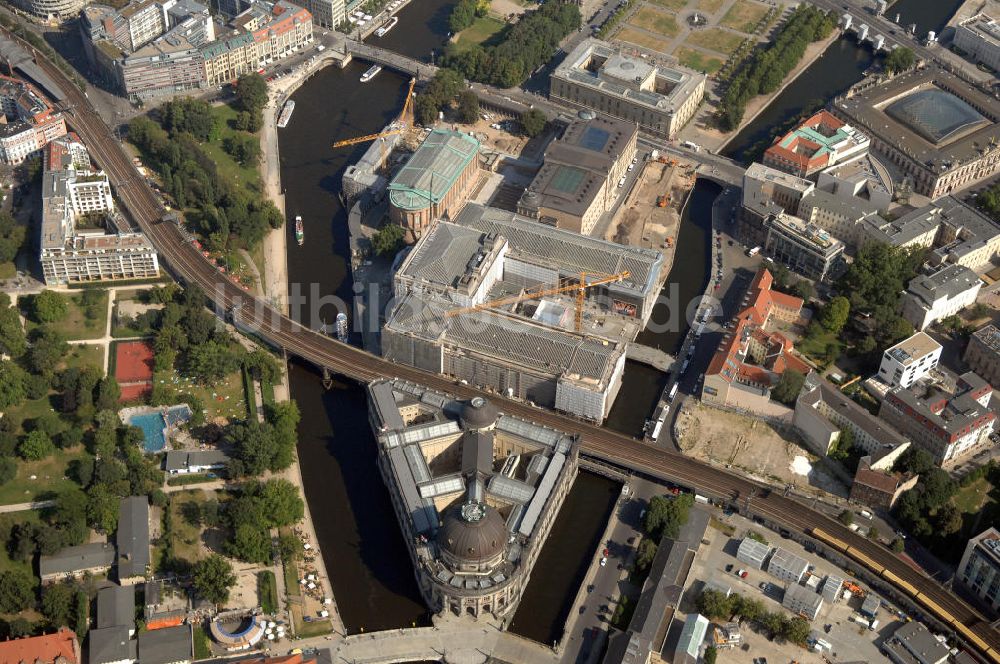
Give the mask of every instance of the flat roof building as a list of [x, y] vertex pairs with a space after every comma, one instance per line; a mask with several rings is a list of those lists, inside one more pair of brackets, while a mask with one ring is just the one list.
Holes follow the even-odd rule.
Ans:
[[959, 23], [955, 28], [954, 41], [955, 46], [965, 52], [966, 56], [975, 62], [984, 64], [994, 71], [1000, 70], [1000, 26], [995, 19], [985, 13], [980, 13]]
[[198, 473], [225, 468], [229, 458], [225, 452], [217, 450], [168, 450], [164, 459], [164, 470], [171, 475]]
[[991, 323], [979, 329], [970, 336], [963, 359], [976, 374], [982, 377], [992, 385], [1000, 385], [1000, 329]]
[[968, 540], [964, 553], [958, 566], [955, 578], [978, 598], [995, 611], [1000, 609], [1000, 531], [991, 527]]
[[842, 266], [845, 249], [844, 243], [821, 227], [792, 215], [782, 213], [769, 216], [764, 222], [766, 234], [763, 246], [764, 252], [778, 263], [784, 264], [796, 272], [817, 281], [822, 281]]
[[883, 644], [882, 649], [892, 662], [899, 664], [944, 664], [948, 659], [950, 650], [945, 642], [940, 641], [921, 623], [916, 620], [902, 624]]
[[619, 179], [624, 176], [635, 154], [638, 131], [637, 124], [603, 117], [590, 120], [574, 120], [559, 139], [550, 143], [545, 152], [543, 165], [519, 201], [518, 213], [538, 220], [542, 223], [583, 234], [590, 234], [598, 220], [612, 208], [620, 190], [617, 186]]
[[789, 551], [778, 547], [774, 551], [770, 558], [767, 568], [767, 572], [779, 579], [794, 584], [798, 584], [808, 569], [808, 562], [803, 558]]
[[481, 396], [465, 401], [404, 381], [379, 379], [368, 385], [369, 419], [377, 441], [379, 467], [406, 542], [424, 600], [432, 612], [500, 619], [514, 614], [538, 556], [578, 471], [578, 439], [570, 435], [499, 411], [495, 405]]
[[778, 170], [760, 163], [755, 162], [748, 167], [743, 176], [742, 201], [743, 208], [753, 208], [773, 202], [788, 214], [796, 214], [803, 198], [815, 190], [816, 185], [810, 180]]
[[845, 580], [842, 576], [835, 574], [828, 574], [825, 579], [821, 591], [821, 595], [825, 601], [832, 604], [840, 600], [841, 594], [840, 592], [843, 586]]
[[817, 616], [823, 604], [823, 597], [810, 588], [793, 583], [786, 588], [784, 594], [782, 601], [782, 606], [794, 614], [802, 616], [808, 620], [814, 620]]
[[749, 537], [744, 537], [741, 541], [738, 548], [736, 556], [738, 560], [752, 566], [756, 569], [763, 569], [764, 564], [774, 547], [772, 547]]
[[883, 381], [893, 387], [908, 387], [918, 380], [924, 377], [936, 367], [940, 359], [942, 346], [927, 334], [923, 332], [918, 332], [884, 351], [879, 370], [878, 375]]
[[929, 452], [939, 466], [950, 467], [989, 445], [989, 434], [993, 431], [996, 415], [989, 407], [993, 387], [972, 371], [960, 376], [954, 392], [949, 394], [938, 386], [918, 382], [908, 388], [895, 388], [886, 395], [879, 412], [879, 417], [903, 433], [915, 444]]
[[974, 271], [961, 264], [947, 264], [930, 273], [918, 275], [910, 281], [902, 299], [902, 316], [918, 330], [923, 330], [941, 320], [956, 314], [965, 308], [975, 304], [982, 282]]
[[827, 168], [862, 158], [867, 154], [870, 141], [868, 136], [840, 120], [825, 110], [821, 110], [779, 138], [763, 154], [763, 164], [800, 177], [807, 177]]
[[423, 142], [393, 178], [388, 186], [391, 221], [403, 227], [411, 241], [416, 239], [437, 219], [453, 219], [462, 209], [480, 178], [479, 159], [480, 141], [465, 133], [448, 129], [436, 128], [427, 135]]
[[1000, 125], [1000, 102], [951, 73], [934, 65], [901, 74], [873, 85], [867, 78], [834, 101], [833, 113], [872, 137], [871, 149], [894, 163], [897, 168], [913, 179], [915, 191], [933, 199], [959, 190], [994, 173], [1000, 165]]
[[673, 664], [696, 664], [700, 659], [700, 651], [710, 624], [707, 618], [696, 613], [688, 615], [684, 622], [674, 653]]
[[550, 96], [577, 108], [588, 108], [603, 116], [612, 117], [638, 124], [641, 130], [661, 138], [673, 139], [694, 114], [703, 98], [706, 81], [705, 75], [679, 66], [661, 64], [650, 58], [634, 57], [623, 53], [611, 44], [589, 37], [574, 48], [550, 76]]

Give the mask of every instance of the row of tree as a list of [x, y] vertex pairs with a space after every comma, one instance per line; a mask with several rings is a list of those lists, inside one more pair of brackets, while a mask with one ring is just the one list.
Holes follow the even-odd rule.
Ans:
[[505, 88], [514, 87], [524, 81], [530, 73], [550, 59], [559, 46], [562, 39], [580, 27], [581, 19], [579, 8], [573, 3], [548, 2], [537, 9], [523, 14], [519, 22], [508, 30], [500, 43], [490, 46], [478, 45], [462, 51], [449, 46], [442, 61], [443, 66], [457, 70], [464, 78]]
[[437, 121], [439, 112], [448, 108], [455, 104], [457, 112], [457, 119], [464, 123], [470, 123], [476, 121], [480, 112], [479, 99], [471, 90], [467, 89], [461, 76], [453, 69], [441, 68], [416, 99], [414, 106], [414, 113], [417, 121], [426, 126], [431, 126]]
[[773, 40], [768, 46], [755, 52], [732, 79], [719, 104], [717, 116], [720, 127], [725, 131], [731, 131], [738, 127], [742, 120], [746, 105], [751, 99], [759, 94], [768, 94], [778, 89], [784, 79], [802, 58], [809, 43], [826, 38], [836, 25], [835, 12], [827, 14], [811, 5], [803, 4], [798, 7], [778, 31]]
[[811, 630], [809, 623], [800, 616], [790, 616], [782, 612], [771, 612], [766, 610], [762, 601], [734, 593], [727, 596], [715, 590], [705, 590], [698, 596], [696, 603], [699, 613], [714, 621], [727, 621], [738, 617], [739, 621], [753, 623], [766, 632], [771, 639], [778, 639], [805, 646]]
[[685, 493], [677, 496], [654, 496], [649, 502], [642, 525], [645, 536], [640, 543], [636, 554], [635, 570], [641, 574], [646, 574], [656, 554], [660, 542], [663, 537], [674, 538], [678, 536], [680, 529], [688, 520], [693, 501], [693, 494]]

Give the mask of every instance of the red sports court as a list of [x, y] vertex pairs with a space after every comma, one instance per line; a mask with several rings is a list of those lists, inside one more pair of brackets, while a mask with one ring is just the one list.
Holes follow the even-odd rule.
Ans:
[[144, 341], [119, 342], [116, 346], [115, 377], [121, 388], [121, 402], [138, 399], [148, 394], [152, 390], [153, 368], [153, 350], [150, 344]]

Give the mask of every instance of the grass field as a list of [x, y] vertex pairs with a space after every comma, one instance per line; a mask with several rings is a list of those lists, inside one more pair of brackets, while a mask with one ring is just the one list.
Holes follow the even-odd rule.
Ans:
[[668, 41], [656, 38], [644, 32], [627, 27], [625, 27], [616, 35], [616, 39], [661, 52], [665, 53], [668, 46]]
[[193, 626], [193, 637], [194, 659], [206, 659], [212, 656], [209, 638], [201, 624]]
[[256, 191], [261, 191], [260, 175], [256, 163], [245, 166], [238, 165], [222, 147], [225, 138], [238, 132], [231, 127], [237, 115], [237, 111], [227, 104], [223, 104], [212, 108], [217, 124], [216, 136], [210, 141], [202, 145], [207, 155], [212, 158], [221, 174], [232, 178], [241, 186], [246, 186]]
[[631, 25], [642, 28], [655, 33], [670, 37], [676, 36], [679, 30], [675, 16], [647, 7], [642, 7], [632, 18], [629, 22]]
[[17, 270], [15, 263], [11, 261], [0, 263], [0, 280], [7, 279], [15, 278]]
[[687, 5], [687, 0], [649, 0], [654, 4], [668, 9], [673, 11], [677, 11], [683, 8]]
[[240, 371], [234, 372], [218, 383], [206, 386], [188, 380], [174, 372], [156, 372], [153, 379], [160, 388], [170, 386], [176, 393], [190, 393], [201, 400], [206, 410], [205, 416], [208, 421], [215, 418], [236, 419], [245, 419], [247, 415], [247, 408], [244, 401], [244, 394], [242, 376]]
[[725, 1], [721, 0], [698, 0], [696, 8], [699, 11], [709, 15], [713, 14], [721, 8]]
[[89, 344], [75, 344], [70, 346], [70, 350], [64, 361], [64, 366], [80, 368], [89, 365], [97, 367], [103, 373], [105, 364], [104, 359], [104, 347], [99, 345]]
[[196, 489], [196, 490], [177, 492], [172, 494], [170, 503], [172, 531], [171, 532], [174, 556], [193, 563], [201, 559], [202, 555], [200, 543], [202, 530], [201, 526], [193, 525], [185, 516], [187, 509], [199, 508], [215, 494]]
[[682, 47], [675, 54], [678, 58], [680, 64], [695, 70], [705, 72], [708, 76], [715, 73], [723, 66], [723, 60], [713, 57], [694, 49]]
[[[109, 295], [107, 291], [98, 291], [100, 298], [93, 310], [98, 315], [92, 319], [87, 317], [81, 304], [82, 294], [64, 295], [67, 304], [68, 314], [63, 320], [49, 324], [49, 327], [58, 331], [70, 340], [83, 340], [99, 338], [105, 335], [107, 320], [107, 308]], [[29, 332], [40, 325], [27, 318], [26, 328]]]
[[747, 33], [753, 33], [757, 25], [768, 14], [768, 7], [749, 0], [738, 0], [726, 13], [720, 22], [720, 25]]
[[961, 487], [952, 499], [953, 504], [962, 512], [973, 514], [981, 511], [986, 503], [991, 500], [990, 494], [994, 488], [986, 478], [980, 478], [969, 485], [965, 487]]
[[685, 41], [686, 44], [703, 48], [723, 54], [727, 56], [736, 50], [743, 41], [744, 38], [739, 35], [717, 28], [708, 28], [710, 29], [696, 31], [692, 32]]
[[67, 471], [69, 464], [75, 460], [83, 459], [90, 454], [80, 445], [68, 450], [56, 449], [53, 455], [38, 461], [18, 460], [17, 473], [14, 479], [0, 487], [0, 504], [5, 505], [23, 503], [45, 498], [50, 494], [78, 486], [74, 481], [68, 478]]
[[276, 579], [274, 573], [269, 570], [257, 573], [258, 589], [258, 595], [261, 608], [265, 614], [275, 614], [278, 609], [278, 603]]
[[505, 22], [489, 16], [477, 18], [471, 26], [460, 32], [453, 48], [458, 51], [464, 51], [481, 44], [487, 43], [492, 39], [499, 36], [506, 26]]

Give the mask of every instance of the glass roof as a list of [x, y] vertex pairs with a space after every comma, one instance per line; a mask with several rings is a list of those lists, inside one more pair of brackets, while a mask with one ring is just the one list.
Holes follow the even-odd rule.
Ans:
[[889, 105], [886, 109], [886, 113], [932, 143], [938, 144], [974, 126], [987, 123], [986, 119], [965, 101], [948, 92], [937, 88], [915, 92]]

